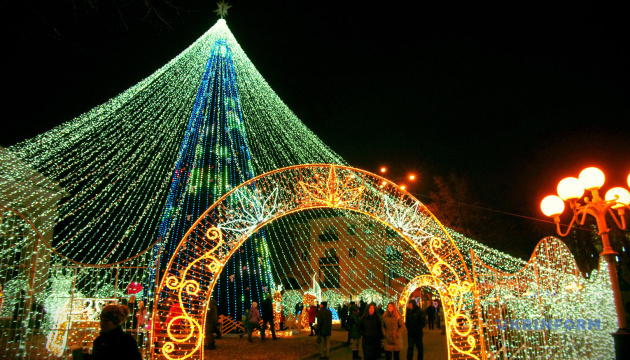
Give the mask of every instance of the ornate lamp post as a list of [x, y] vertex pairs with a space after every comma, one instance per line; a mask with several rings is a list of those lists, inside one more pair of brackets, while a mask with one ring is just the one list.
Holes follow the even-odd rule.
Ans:
[[[587, 215], [592, 215], [596, 220], [598, 228], [598, 233], [601, 237], [603, 245], [603, 250], [600, 256], [607, 262], [613, 293], [619, 328], [616, 333], [612, 334], [615, 340], [616, 359], [630, 359], [629, 347], [630, 341], [618, 280], [615, 263], [615, 252], [610, 245], [606, 215], [610, 214], [617, 227], [622, 230], [626, 230], [625, 213], [626, 209], [630, 209], [630, 193], [626, 188], [616, 187], [609, 190], [602, 200], [598, 191], [604, 183], [605, 177], [602, 171], [593, 167], [582, 170], [578, 178], [570, 177], [564, 179], [559, 183], [557, 188], [559, 196], [551, 195], [544, 198], [541, 203], [541, 208], [544, 214], [555, 219], [557, 233], [561, 236], [566, 236], [575, 222], [583, 226]], [[567, 229], [563, 234], [560, 225], [560, 215], [564, 210], [564, 201], [568, 202], [573, 212], [573, 217]], [[584, 197], [584, 204], [579, 202], [586, 190], [591, 192], [591, 199]], [[627, 180], [630, 189], [630, 173]]]

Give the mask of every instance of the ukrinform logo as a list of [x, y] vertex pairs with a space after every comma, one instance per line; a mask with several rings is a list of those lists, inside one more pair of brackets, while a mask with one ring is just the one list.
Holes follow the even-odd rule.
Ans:
[[569, 330], [601, 330], [601, 323], [600, 319], [551, 319], [547, 320], [543, 319], [513, 319], [501, 321], [500, 319], [495, 319], [495, 323], [500, 330]]

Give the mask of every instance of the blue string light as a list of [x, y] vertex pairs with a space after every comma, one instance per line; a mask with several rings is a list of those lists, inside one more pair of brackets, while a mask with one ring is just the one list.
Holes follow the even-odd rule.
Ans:
[[[247, 141], [232, 55], [226, 40], [220, 38], [213, 45], [192, 110], [191, 116], [173, 173], [171, 187], [159, 230], [159, 241], [155, 248], [155, 259], [156, 267], [164, 268], [186, 232], [203, 211], [226, 192], [253, 177], [254, 173]], [[259, 301], [263, 293], [262, 289], [273, 284], [268, 257], [265, 234], [261, 231], [243, 246], [244, 253], [238, 252], [229, 261], [218, 281], [214, 296], [218, 301], [218, 305], [234, 318], [239, 318], [247, 305], [241, 299]], [[155, 273], [149, 286], [154, 286]], [[230, 279], [231, 274], [239, 277]]]

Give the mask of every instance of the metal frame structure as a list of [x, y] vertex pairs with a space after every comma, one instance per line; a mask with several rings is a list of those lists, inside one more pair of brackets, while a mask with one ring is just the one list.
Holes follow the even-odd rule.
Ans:
[[425, 262], [437, 284], [444, 307], [447, 331], [449, 359], [484, 359], [483, 340], [479, 326], [470, 315], [474, 310], [472, 278], [464, 259], [455, 244], [441, 224], [419, 201], [390, 181], [374, 174], [350, 167], [326, 164], [314, 164], [287, 167], [263, 174], [248, 181], [231, 190], [203, 213], [186, 234], [176, 250], [157, 289], [152, 320], [154, 344], [151, 354], [153, 359], [203, 359], [204, 351], [205, 315], [212, 290], [225, 263], [250, 235], [276, 219], [296, 212], [316, 208], [330, 208], [361, 213], [377, 220], [395, 230], [408, 241]]

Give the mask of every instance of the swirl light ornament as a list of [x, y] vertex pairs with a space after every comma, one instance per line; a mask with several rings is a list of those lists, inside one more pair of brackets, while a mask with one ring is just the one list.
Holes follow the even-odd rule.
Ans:
[[[187, 233], [174, 253], [156, 295], [152, 324], [165, 323], [165, 329], [154, 328], [156, 346], [151, 353], [154, 359], [203, 359], [204, 324], [205, 314], [210, 295], [223, 266], [230, 257], [252, 234], [271, 222], [289, 214], [315, 208], [330, 208], [364, 214], [395, 230], [416, 250], [431, 272], [432, 285], [437, 288], [443, 301], [447, 328], [449, 357], [473, 359], [484, 359], [484, 353], [481, 329], [470, 314], [475, 312], [473, 297], [472, 277], [464, 260], [456, 245], [436, 218], [415, 198], [394, 184], [382, 185], [385, 179], [363, 170], [339, 165], [315, 164], [286, 167], [256, 177], [231, 190], [204, 212]], [[165, 307], [170, 301], [181, 308], [181, 314]], [[256, 211], [260, 216], [252, 216], [252, 204], [260, 205]], [[400, 218], [406, 219], [414, 219], [413, 224]], [[397, 223], [392, 224], [392, 219], [398, 219]]]

